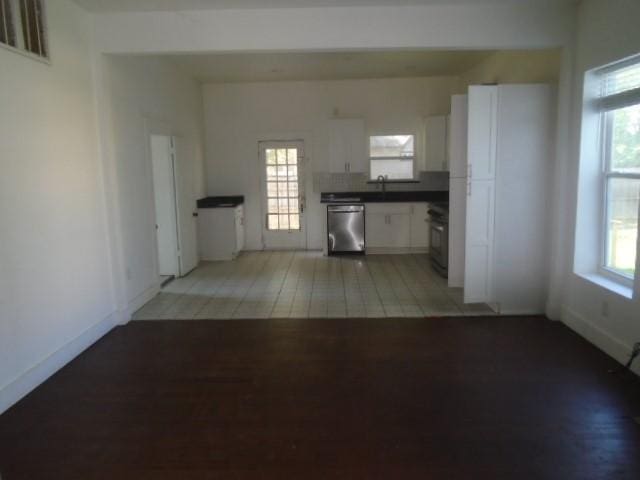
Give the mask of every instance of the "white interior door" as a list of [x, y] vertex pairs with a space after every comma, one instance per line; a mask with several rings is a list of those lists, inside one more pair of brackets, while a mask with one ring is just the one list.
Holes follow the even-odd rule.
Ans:
[[464, 287], [464, 299], [466, 303], [484, 302], [488, 303], [493, 302], [493, 268], [495, 213], [495, 177], [497, 157], [497, 112], [498, 94], [497, 87], [473, 86], [469, 88], [468, 121], [468, 150], [467, 154], [468, 164], [465, 254]]
[[178, 242], [175, 187], [174, 160], [170, 136], [151, 135], [151, 151], [153, 178], [153, 185], [155, 205], [156, 231], [159, 276], [179, 276]]
[[197, 222], [194, 214], [197, 210], [197, 187], [196, 172], [192, 163], [181, 160], [186, 153], [181, 137], [171, 137], [173, 148], [175, 170], [176, 200], [179, 247], [179, 263], [180, 275], [185, 275], [198, 266], [199, 261], [197, 243]]
[[306, 249], [307, 244], [305, 219], [304, 170], [304, 145], [301, 140], [288, 141], [259, 142], [259, 157], [261, 176], [263, 224], [263, 244], [265, 249]]

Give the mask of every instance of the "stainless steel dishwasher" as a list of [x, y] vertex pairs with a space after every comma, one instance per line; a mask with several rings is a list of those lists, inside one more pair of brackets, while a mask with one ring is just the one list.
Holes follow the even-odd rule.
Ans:
[[347, 253], [365, 253], [365, 206], [361, 204], [356, 205], [350, 204], [342, 205], [328, 205], [327, 212], [328, 254]]

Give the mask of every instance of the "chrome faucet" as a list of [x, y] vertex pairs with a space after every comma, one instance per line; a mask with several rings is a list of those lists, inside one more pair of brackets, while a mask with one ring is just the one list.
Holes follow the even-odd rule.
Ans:
[[385, 176], [381, 175], [380, 174], [377, 178], [377, 181], [381, 184], [382, 188], [383, 197], [386, 196], [386, 180]]

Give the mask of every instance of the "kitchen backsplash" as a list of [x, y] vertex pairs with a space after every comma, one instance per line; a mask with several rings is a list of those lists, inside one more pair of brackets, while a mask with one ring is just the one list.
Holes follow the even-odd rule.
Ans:
[[[367, 174], [361, 173], [323, 173], [317, 172], [313, 174], [313, 184], [314, 192], [339, 192], [362, 191], [374, 191], [380, 189], [379, 185], [372, 183], [367, 183], [368, 179]], [[388, 183], [386, 187], [388, 191], [426, 190], [437, 191], [449, 191], [449, 172], [428, 172], [424, 171], [419, 173], [419, 181], [410, 183]]]

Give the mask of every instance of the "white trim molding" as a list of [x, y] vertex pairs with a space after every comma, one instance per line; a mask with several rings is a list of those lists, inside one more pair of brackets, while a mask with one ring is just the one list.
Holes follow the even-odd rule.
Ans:
[[[621, 364], [625, 364], [628, 360], [632, 351], [632, 346], [626, 344], [614, 337], [598, 326], [583, 317], [563, 304], [561, 320], [564, 324], [598, 348]], [[634, 363], [631, 370], [636, 374], [640, 376], [640, 363]]]
[[117, 313], [114, 312], [97, 323], [87, 329], [78, 336], [51, 354], [42, 361], [34, 366], [0, 389], [0, 415], [32, 391], [85, 350], [110, 331], [117, 325]]

